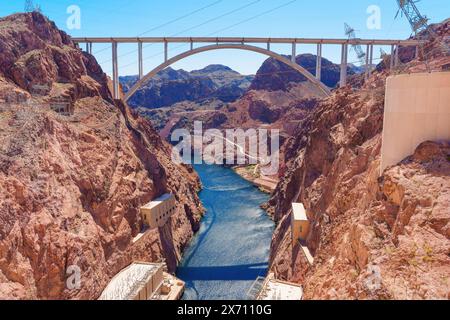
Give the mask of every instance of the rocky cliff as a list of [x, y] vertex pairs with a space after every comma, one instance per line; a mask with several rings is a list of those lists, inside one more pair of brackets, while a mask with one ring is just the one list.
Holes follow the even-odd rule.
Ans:
[[[242, 95], [249, 87], [253, 77], [242, 75], [226, 66], [220, 65], [210, 65], [202, 69], [189, 72], [182, 70], [175, 70], [170, 67], [162, 71], [134, 94], [129, 101], [131, 107], [141, 107], [144, 109], [152, 109], [170, 106], [176, 103], [184, 101], [199, 101], [207, 99], [217, 99], [224, 102], [230, 102], [234, 101]], [[125, 92], [139, 80], [137, 76], [120, 77]]]
[[[304, 119], [294, 137], [289, 141], [286, 151], [286, 172], [268, 204], [269, 210], [278, 224], [271, 245], [271, 268], [279, 278], [304, 284], [304, 299], [449, 299], [450, 249], [450, 142], [423, 142], [413, 154], [397, 165], [390, 168], [379, 177], [379, 171], [385, 80], [389, 72], [381, 66], [360, 90], [354, 91], [349, 87], [337, 90], [328, 98], [324, 100]], [[303, 202], [312, 225], [306, 244], [314, 257], [314, 264], [309, 264], [299, 244], [292, 245], [290, 234], [291, 202]], [[427, 65], [432, 71], [439, 71], [450, 62], [450, 57], [441, 54], [432, 56]], [[426, 71], [425, 64], [417, 58], [400, 68], [405, 72]], [[436, 29], [441, 39], [434, 44], [448, 38], [448, 20]]]
[[[148, 121], [131, 112], [122, 102], [112, 100], [107, 78], [93, 57], [79, 50], [65, 33], [58, 30], [54, 24], [38, 13], [15, 14], [0, 20], [0, 299], [96, 299], [115, 274], [134, 260], [166, 261], [170, 270], [174, 270], [184, 248], [198, 227], [202, 210], [196, 192], [199, 188], [198, 178], [191, 168], [173, 164], [170, 157], [171, 149], [151, 127]], [[139, 207], [165, 192], [172, 192], [177, 200], [177, 211], [166, 226], [157, 230], [149, 230], [137, 243], [132, 240], [144, 229], [139, 213]], [[67, 270], [80, 270], [81, 287], [69, 288], [66, 282], [71, 273]]]
[[[278, 91], [276, 90], [288, 91], [293, 84], [307, 81], [306, 77], [283, 63], [273, 58], [268, 58], [263, 64], [256, 75], [250, 87], [250, 90], [261, 90]], [[340, 79], [340, 66], [322, 57], [322, 62], [321, 81], [330, 88], [334, 88]], [[303, 54], [296, 56], [296, 63], [303, 67], [312, 74], [315, 75], [316, 71], [316, 66], [317, 56], [310, 54]], [[349, 75], [355, 74], [354, 68], [349, 66], [347, 71]], [[290, 55], [286, 57], [290, 60]]]

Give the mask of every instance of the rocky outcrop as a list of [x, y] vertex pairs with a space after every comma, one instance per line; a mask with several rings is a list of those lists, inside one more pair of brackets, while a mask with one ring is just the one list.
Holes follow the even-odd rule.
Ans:
[[[294, 137], [289, 141], [285, 151], [286, 161], [285, 174], [268, 204], [269, 210], [278, 224], [271, 245], [271, 268], [279, 278], [304, 284], [304, 299], [449, 299], [448, 276], [450, 272], [450, 238], [448, 232], [450, 221], [450, 177], [449, 142], [425, 142], [419, 146], [413, 155], [387, 170], [379, 177], [382, 122], [384, 105], [384, 87], [388, 72], [383, 69], [374, 73], [358, 92], [348, 87], [336, 90], [331, 97], [324, 100], [302, 121]], [[303, 202], [312, 225], [306, 244], [314, 257], [314, 264], [310, 266], [299, 244], [292, 246], [290, 234], [290, 210], [292, 202]], [[431, 70], [439, 70], [450, 61], [450, 57], [437, 56], [427, 62]], [[401, 68], [407, 72], [425, 70], [425, 63], [416, 59]]]
[[[448, 231], [450, 223], [450, 209], [448, 205], [450, 198], [450, 163], [448, 159], [450, 152], [450, 145], [430, 142], [425, 142], [418, 147], [414, 154], [400, 164], [389, 169], [378, 180], [375, 199], [370, 201], [365, 209], [360, 212], [352, 212], [352, 217], [343, 218], [339, 226], [331, 232], [335, 236], [327, 239], [341, 240], [339, 244], [333, 244], [334, 250], [322, 251], [318, 256], [319, 263], [310, 272], [305, 279], [306, 299], [328, 298], [389, 299], [448, 299], [448, 280], [446, 276], [450, 271], [450, 260], [448, 254], [450, 247], [450, 236]], [[329, 269], [336, 270], [339, 276], [329, 274]], [[335, 237], [339, 231], [343, 237]]]
[[[129, 101], [130, 105], [134, 107], [141, 107], [145, 109], [154, 109], [172, 105], [179, 102], [186, 101], [199, 101], [207, 99], [216, 99], [226, 102], [230, 102], [234, 101], [242, 95], [248, 88], [253, 78], [252, 76], [243, 76], [228, 67], [220, 65], [211, 65], [200, 70], [196, 70], [189, 72], [182, 70], [175, 70], [170, 67], [162, 71], [134, 94]], [[120, 79], [126, 93], [138, 80], [137, 76], [120, 77]]]
[[[170, 270], [174, 270], [184, 248], [198, 227], [202, 210], [196, 192], [200, 186], [198, 178], [191, 167], [176, 165], [171, 161], [171, 149], [151, 127], [148, 121], [131, 112], [121, 101], [113, 101], [108, 86], [108, 79], [93, 57], [79, 50], [65, 33], [60, 31], [40, 13], [10, 15], [0, 20], [0, 260], [0, 299], [95, 299], [116, 273], [135, 260], [166, 261]], [[142, 231], [143, 223], [139, 214], [140, 206], [166, 192], [172, 192], [177, 200], [177, 211], [166, 226], [157, 230], [150, 230], [136, 243], [132, 239]], [[80, 288], [67, 286], [68, 278], [75, 269], [80, 271]], [[67, 114], [54, 112], [55, 101], [69, 106]]]
[[[285, 64], [273, 58], [268, 58], [263, 64], [258, 71], [250, 87], [250, 90], [259, 90], [276, 91], [280, 90], [284, 91], [288, 91], [293, 84], [307, 81], [306, 77]], [[322, 62], [321, 81], [329, 87], [334, 88], [339, 81], [340, 77], [340, 66], [322, 57]], [[310, 54], [302, 54], [297, 56], [296, 57], [296, 63], [303, 67], [309, 72], [315, 76], [317, 56]], [[353, 69], [350, 65], [347, 72], [350, 76], [355, 73]], [[290, 56], [286, 57], [290, 59]]]

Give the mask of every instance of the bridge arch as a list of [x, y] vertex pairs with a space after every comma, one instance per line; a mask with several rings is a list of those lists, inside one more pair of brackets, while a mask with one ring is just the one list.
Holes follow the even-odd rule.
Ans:
[[213, 50], [232, 49], [251, 51], [266, 55], [271, 57], [289, 66], [303, 75], [320, 89], [326, 96], [330, 95], [330, 89], [317, 79], [309, 72], [301, 66], [287, 58], [281, 55], [269, 50], [255, 46], [243, 44], [216, 44], [201, 47], [190, 50], [175, 56], [169, 59], [152, 70], [139, 80], [126, 94], [124, 100], [128, 101], [133, 94], [143, 85], [156, 75], [156, 74], [173, 64], [183, 59], [196, 54]]

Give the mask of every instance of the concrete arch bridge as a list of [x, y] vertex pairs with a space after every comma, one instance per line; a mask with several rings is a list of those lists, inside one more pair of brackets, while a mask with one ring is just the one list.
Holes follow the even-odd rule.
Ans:
[[[399, 63], [398, 50], [399, 46], [413, 46], [417, 48], [421, 42], [417, 40], [383, 40], [343, 39], [317, 39], [295, 38], [221, 38], [181, 37], [159, 38], [155, 37], [143, 38], [124, 37], [120, 38], [93, 38], [72, 38], [76, 44], [86, 43], [86, 52], [92, 54], [93, 43], [110, 43], [112, 48], [113, 92], [115, 99], [119, 99], [119, 78], [118, 45], [122, 43], [137, 43], [139, 80], [127, 93], [125, 97], [125, 102], [144, 84], [158, 73], [173, 64], [183, 59], [199, 53], [216, 50], [232, 49], [256, 52], [273, 58], [289, 66], [303, 75], [320, 89], [326, 95], [330, 95], [330, 89], [321, 82], [321, 73], [322, 45], [341, 45], [340, 86], [345, 86], [347, 80], [348, 46], [355, 45], [366, 45], [366, 78], [370, 76], [371, 68], [373, 61], [373, 46], [391, 46], [391, 54], [395, 58], [391, 60], [391, 69]], [[164, 45], [164, 62], [144, 75], [143, 68], [143, 43], [160, 43]], [[316, 77], [295, 61], [297, 44], [317, 44]], [[190, 49], [169, 59], [169, 43], [190, 43]], [[271, 43], [276, 44], [290, 44], [292, 48], [291, 60], [286, 57], [271, 50]], [[207, 45], [195, 48], [194, 44], [200, 43]], [[256, 45], [265, 44], [266, 48]]]

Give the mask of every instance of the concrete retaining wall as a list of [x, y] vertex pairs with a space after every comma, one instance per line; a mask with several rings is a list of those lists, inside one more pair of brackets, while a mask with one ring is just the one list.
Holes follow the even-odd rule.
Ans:
[[426, 141], [450, 140], [450, 72], [443, 72], [439, 73], [430, 73], [412, 74], [392, 76], [387, 79], [386, 88], [383, 136], [381, 167], [380, 174], [388, 167], [396, 164], [413, 153], [419, 144]]

